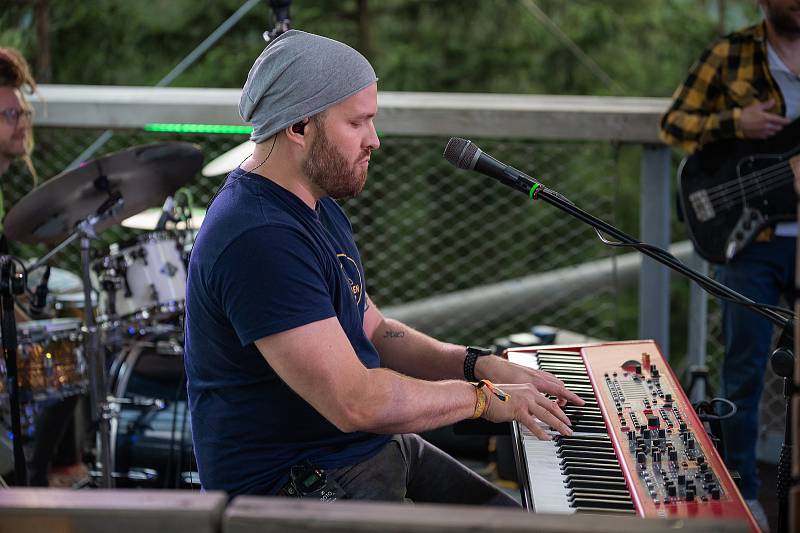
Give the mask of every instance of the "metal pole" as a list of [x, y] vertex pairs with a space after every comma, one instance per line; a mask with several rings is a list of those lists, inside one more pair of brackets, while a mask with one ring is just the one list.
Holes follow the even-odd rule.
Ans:
[[110, 424], [107, 409], [108, 394], [106, 382], [106, 369], [105, 350], [101, 348], [92, 303], [92, 286], [90, 276], [90, 261], [91, 239], [88, 235], [82, 235], [81, 243], [82, 274], [84, 287], [84, 317], [87, 338], [85, 345], [90, 374], [90, 403], [93, 422], [97, 424], [98, 432], [98, 456], [101, 469], [101, 477], [100, 484], [102, 488], [113, 488], [112, 467], [110, 449]]
[[[186, 70], [224, 35], [255, 6], [262, 0], [247, 0], [240, 8], [227, 19], [202, 42], [182, 60], [165, 76], [154, 86], [163, 87], [167, 86]], [[94, 142], [66, 167], [65, 171], [73, 169], [90, 157], [113, 137], [113, 130], [105, 130]]]
[[[671, 200], [670, 149], [663, 145], [643, 145], [641, 167], [640, 208], [640, 230], [641, 240], [664, 249], [670, 245], [670, 220]], [[642, 263], [639, 285], [639, 337], [643, 339], [652, 339], [656, 341], [665, 357], [669, 358], [669, 270], [652, 259], [645, 257]]]
[[[706, 292], [695, 283], [690, 283], [688, 327], [688, 347], [687, 360], [691, 371], [705, 369], [707, 357], [707, 320], [708, 296]], [[706, 379], [695, 379], [689, 393], [690, 401], [695, 402], [702, 401], [706, 396]], [[708, 275], [709, 269], [709, 264], [693, 251], [690, 257], [689, 266], [704, 275]]]

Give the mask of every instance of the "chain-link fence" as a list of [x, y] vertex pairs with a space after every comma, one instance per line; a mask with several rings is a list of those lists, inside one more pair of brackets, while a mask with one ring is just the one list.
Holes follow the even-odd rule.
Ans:
[[[600, 244], [590, 229], [547, 205], [536, 205], [493, 181], [456, 170], [441, 157], [445, 138], [384, 137], [373, 159], [366, 188], [358, 198], [345, 201], [343, 206], [352, 221], [366, 270], [369, 293], [378, 306], [386, 306], [562, 267], [609, 255], [611, 251]], [[534, 160], [544, 181], [558, 182], [559, 191], [602, 218], [614, 221], [613, 191], [618, 180], [611, 148], [597, 143], [536, 143], [520, 140], [480, 141], [485, 150], [525, 169]], [[488, 343], [496, 336], [526, 329], [535, 323], [545, 322], [600, 338], [616, 338], [614, 286], [599, 286], [589, 294], [574, 294], [574, 303], [534, 314], [506, 317], [499, 308], [496, 316], [481, 317], [468, 324], [436, 324], [425, 330], [429, 334], [459, 342]], [[101, 132], [93, 130], [38, 128], [35, 164], [43, 180], [60, 172]], [[236, 135], [182, 135], [121, 129], [96, 156], [139, 144], [179, 140], [197, 143], [208, 162], [247, 139]], [[5, 184], [7, 204], [11, 205], [31, 189], [31, 179], [20, 165], [13, 167]], [[225, 176], [205, 177], [198, 175], [188, 185], [198, 206], [205, 206]], [[117, 226], [102, 233], [95, 245], [96, 253], [103, 253], [110, 243], [126, 240], [143, 232]], [[80, 267], [77, 244], [69, 246], [52, 264], [77, 273]], [[14, 252], [24, 257], [40, 256], [47, 249], [43, 246], [14, 245]]]
[[[343, 202], [353, 224], [366, 272], [369, 293], [378, 306], [384, 307], [574, 265], [616, 253], [599, 242], [592, 230], [549, 205], [537, 204], [491, 180], [453, 169], [441, 156], [446, 138], [386, 136], [371, 162], [367, 185], [360, 197]], [[508, 163], [533, 172], [584, 209], [609, 222], [616, 223], [621, 182], [618, 147], [598, 142], [535, 142], [518, 139], [478, 140], [483, 149]], [[620, 330], [620, 291], [614, 279], [587, 292], [573, 294], [569, 304], [536, 306], [537, 311], [509, 316], [501, 309], [487, 316], [476, 316], [467, 324], [453, 320], [421, 327], [428, 334], [455, 342], [489, 344], [495, 337], [529, 329], [532, 324], [544, 323], [605, 340], [636, 336]], [[42, 181], [59, 173], [100, 134], [100, 130], [39, 127], [34, 161]], [[152, 133], [140, 130], [119, 130], [95, 157], [138, 144], [179, 140], [196, 143], [203, 151], [207, 163], [247, 139], [242, 135]], [[770, 370], [762, 410], [765, 431], [783, 431], [783, 402]], [[21, 164], [12, 165], [3, 185], [7, 208], [32, 189], [32, 180]], [[710, 304], [708, 349], [712, 383], [716, 383], [722, 354], [719, 317], [714, 301]], [[205, 206], [225, 176], [209, 177], [193, 176], [188, 186], [198, 206]], [[117, 226], [102, 233], [93, 248], [101, 256], [110, 244], [137, 236], [143, 232]], [[53, 265], [78, 273], [80, 268], [77, 244], [72, 244], [53, 261]], [[45, 246], [12, 245], [12, 252], [25, 258], [43, 255]], [[681, 354], [672, 354], [673, 365], [680, 366]]]

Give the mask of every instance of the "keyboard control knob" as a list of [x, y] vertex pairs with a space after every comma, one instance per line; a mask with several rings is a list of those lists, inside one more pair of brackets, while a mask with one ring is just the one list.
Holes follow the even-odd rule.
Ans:
[[682, 485], [686, 483], [686, 475], [684, 474], [679, 474], [677, 480], [678, 478], [678, 483]]
[[703, 463], [699, 465], [699, 470], [702, 472], [706, 472], [708, 469], [708, 465], [707, 463]]
[[640, 464], [645, 464], [647, 459], [646, 454], [643, 452], [639, 452], [637, 455], [637, 462]]
[[705, 482], [711, 482], [713, 479], [713, 474], [710, 472], [706, 472], [703, 479], [704, 479]]
[[718, 487], [712, 487], [710, 491], [711, 498], [714, 500], [719, 500], [720, 498], [720, 491]]
[[702, 465], [705, 463], [705, 459], [703, 455], [698, 455], [696, 459], [696, 461], [698, 465]]
[[690, 502], [694, 501], [695, 497], [695, 491], [693, 490], [688, 490], [687, 488], [686, 495], [686, 501], [689, 502]]
[[687, 449], [691, 450], [695, 449], [695, 441], [693, 438], [689, 438], [686, 443]]
[[675, 485], [671, 485], [667, 487], [667, 492], [668, 496], [673, 497], [677, 496], [677, 488]]

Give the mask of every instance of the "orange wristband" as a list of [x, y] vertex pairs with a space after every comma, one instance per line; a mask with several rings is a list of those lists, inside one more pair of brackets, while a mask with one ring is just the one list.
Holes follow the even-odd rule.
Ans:
[[507, 401], [510, 395], [499, 388], [490, 381], [485, 379], [479, 381], [476, 386], [480, 389], [480, 388], [485, 386], [488, 389], [499, 399], [504, 402]]

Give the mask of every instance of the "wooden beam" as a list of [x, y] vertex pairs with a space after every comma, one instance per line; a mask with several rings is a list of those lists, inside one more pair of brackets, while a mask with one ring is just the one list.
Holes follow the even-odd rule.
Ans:
[[746, 524], [721, 520], [646, 519], [595, 514], [567, 515], [530, 514], [522, 510], [469, 506], [415, 504], [399, 504], [341, 501], [332, 504], [308, 500], [277, 498], [237, 497], [226, 509], [223, 519], [223, 533], [266, 533], [290, 531], [297, 533], [339, 532], [344, 533], [364, 533], [378, 531], [390, 533], [484, 533], [501, 531], [505, 533], [537, 532], [542, 533], [580, 533], [703, 532], [712, 531], [722, 532], [747, 531]]

